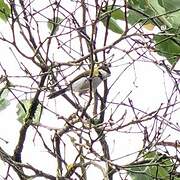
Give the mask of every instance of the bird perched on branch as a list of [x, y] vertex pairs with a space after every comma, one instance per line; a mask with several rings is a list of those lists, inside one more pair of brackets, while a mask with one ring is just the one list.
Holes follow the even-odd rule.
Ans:
[[84, 94], [91, 90], [94, 91], [95, 91], [101, 82], [107, 79], [111, 74], [111, 73], [108, 66], [107, 65], [103, 65], [99, 67], [94, 67], [93, 74], [90, 69], [80, 74], [71, 81], [67, 86], [67, 87], [51, 93], [51, 94], [48, 95], [48, 98], [51, 99], [63, 94], [68, 91], [71, 90], [74, 92], [78, 92], [80, 96], [81, 95]]

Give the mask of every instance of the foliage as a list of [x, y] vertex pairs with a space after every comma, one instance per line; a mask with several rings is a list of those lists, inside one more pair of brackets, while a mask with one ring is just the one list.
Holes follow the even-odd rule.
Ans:
[[5, 109], [10, 103], [11, 102], [7, 100], [7, 96], [9, 91], [5, 88], [4, 88], [0, 90], [0, 111]]
[[5, 0], [0, 0], [0, 19], [1, 19], [6, 22], [7, 20], [10, 16], [11, 11], [10, 10], [9, 6], [3, 1]]
[[[29, 110], [32, 104], [32, 100], [21, 100], [21, 102], [17, 104], [17, 112], [18, 118], [17, 118], [19, 122], [22, 122], [20, 123], [24, 124], [27, 116], [29, 112]], [[40, 121], [42, 112], [42, 106], [39, 104], [36, 109], [33, 119], [33, 124], [34, 124], [38, 125]]]
[[47, 25], [48, 27], [48, 28], [52, 34], [56, 34], [56, 33], [59, 29], [59, 24], [62, 24], [60, 23], [64, 20], [58, 17], [55, 17], [55, 19], [51, 19], [49, 20]]
[[[180, 129], [179, 124], [180, 100], [179, 79], [180, 71], [176, 69], [180, 55], [180, 0], [164, 0], [92, 1], [69, 1], [65, 0], [39, 1], [6, 1], [0, 0], [0, 19], [7, 23], [0, 22], [1, 61], [0, 66], [0, 110], [1, 114], [0, 139], [0, 157], [3, 162], [2, 169], [0, 176], [5, 179], [19, 179], [23, 180], [40, 178], [53, 180], [57, 179], [92, 179], [97, 178], [106, 180], [121, 179], [145, 180], [162, 179], [180, 179], [179, 166], [180, 162], [179, 143], [179, 135]], [[93, 80], [102, 81], [103, 71], [98, 66], [110, 66], [111, 76], [106, 79], [95, 89], [91, 88]], [[86, 94], [79, 94], [73, 91], [72, 83], [78, 79], [78, 86], [83, 82], [89, 83], [89, 89]], [[63, 93], [54, 99], [48, 99], [50, 93], [58, 91]], [[83, 75], [83, 81], [79, 80], [79, 74]], [[94, 69], [101, 70], [94, 73]]]
[[100, 19], [104, 26], [106, 26], [112, 31], [116, 33], [122, 34], [123, 32], [122, 28], [119, 26], [117, 20], [124, 20], [124, 14], [122, 10], [120, 8], [114, 7], [110, 5], [111, 6], [106, 7], [106, 9], [102, 9], [101, 16], [100, 14]]
[[[180, 13], [179, 6], [180, 8], [179, 0], [172, 0], [174, 1], [164, 0], [159, 1], [157, 0], [148, 0], [144, 1], [140, 0], [129, 0], [129, 3], [130, 9], [128, 12], [128, 16], [127, 18], [130, 25], [134, 26], [137, 24], [139, 24], [150, 30], [151, 30], [156, 26], [159, 28], [164, 30], [164, 32], [161, 32], [155, 35], [154, 36], [153, 40], [156, 45], [155, 47], [156, 47], [155, 51], [162, 56], [166, 57], [171, 65], [176, 64], [179, 58], [180, 54], [180, 43], [179, 39], [180, 39], [179, 33], [180, 23], [179, 19], [180, 17]], [[126, 19], [122, 16], [123, 12], [120, 8], [118, 10], [116, 6], [112, 7], [111, 4], [103, 14], [110, 15], [110, 22], [109, 29], [110, 29], [114, 32], [123, 34], [122, 33], [122, 29], [120, 32], [121, 27], [116, 23], [113, 27], [111, 22], [113, 19], [120, 20], [124, 20]], [[106, 27], [106, 24], [103, 20], [103, 23]], [[111, 15], [109, 12], [111, 12], [112, 11]], [[116, 15], [119, 14], [119, 16]]]
[[147, 152], [147, 154], [145, 154], [143, 161], [139, 162], [137, 162], [129, 169], [129, 173], [133, 180], [145, 180], [162, 179], [175, 179], [173, 178], [179, 179], [176, 177], [174, 177], [173, 172], [174, 171], [175, 171], [174, 163], [171, 158], [167, 157], [167, 156], [154, 151], [155, 152]]

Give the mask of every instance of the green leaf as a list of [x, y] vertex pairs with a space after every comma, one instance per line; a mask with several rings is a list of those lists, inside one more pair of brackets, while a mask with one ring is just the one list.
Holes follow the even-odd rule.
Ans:
[[150, 170], [150, 164], [149, 166], [144, 164], [144, 165], [141, 166], [143, 167], [135, 167], [131, 168], [128, 174], [131, 176], [132, 180], [154, 180], [155, 178], [156, 177], [152, 176], [152, 171], [151, 173], [152, 169], [152, 166]]
[[[180, 20], [179, 22], [180, 16], [180, 9], [179, 11], [180, 5], [180, 1], [178, 0], [168, 1], [170, 0], [145, 0], [147, 1], [139, 0], [129, 0], [129, 5], [135, 9], [137, 9], [137, 11], [130, 9], [128, 12], [129, 16], [128, 17], [128, 22], [132, 25], [133, 25], [140, 22], [141, 24], [146, 23], [148, 22], [153, 24], [153, 22], [147, 17], [151, 18], [154, 17], [153, 19], [159, 27], [163, 25], [164, 26], [165, 24], [167, 28], [175, 28], [177, 29], [180, 25]], [[145, 14], [146, 16], [142, 15]], [[171, 12], [174, 11], [176, 12]]]
[[165, 155], [159, 153], [155, 151], [151, 152], [148, 152], [144, 157], [144, 161], [137, 163], [130, 168], [128, 172], [128, 173], [132, 178], [134, 180], [146, 180], [163, 179], [168, 179], [173, 176], [172, 175], [171, 173], [173, 168], [174, 168], [174, 164], [172, 160]]
[[0, 111], [5, 110], [3, 109], [7, 109], [6, 108], [10, 103], [10, 101], [5, 98], [8, 96], [9, 90], [5, 88], [4, 88], [0, 90]]
[[106, 28], [107, 24], [107, 20], [109, 20], [108, 25], [108, 29], [109, 29], [114, 32], [120, 34], [124, 33], [123, 32], [123, 29], [119, 26], [117, 20], [124, 20], [124, 15], [123, 11], [119, 8], [116, 7], [118, 6], [114, 6], [112, 10], [112, 6], [108, 6], [106, 10], [104, 8], [103, 11], [101, 12], [100, 19], [100, 20]]
[[[124, 33], [123, 32], [122, 28], [120, 28], [120, 27], [116, 21], [115, 19], [111, 18], [109, 20], [108, 30], [109, 29], [114, 32], [120, 34]], [[105, 27], [106, 25], [107, 20], [106, 22], [106, 20], [102, 20], [102, 22], [104, 25]]]
[[1, 19], [6, 22], [7, 20], [10, 16], [11, 11], [9, 6], [3, 1], [5, 0], [0, 0], [0, 19]]
[[113, 8], [111, 4], [109, 7], [108, 5], [106, 11], [103, 11], [105, 12], [101, 15], [105, 14], [103, 15], [107, 14], [111, 15], [112, 18], [116, 20], [124, 20], [125, 19], [124, 14], [124, 12], [117, 6], [113, 6]]
[[155, 15], [154, 11], [150, 8], [149, 7], [146, 1], [134, 1], [132, 0], [128, 3], [135, 9], [137, 9], [137, 11], [130, 9], [128, 12], [128, 24], [129, 22], [132, 26], [138, 23], [142, 25], [153, 24], [153, 23], [150, 18], [151, 17]]
[[166, 0], [160, 0], [158, 1], [160, 5], [166, 9], [166, 12], [170, 11], [179, 10], [180, 6], [180, 1], [178, 0], [170, 0], [172, 1]]
[[[165, 8], [167, 15], [168, 18], [167, 18], [170, 23], [171, 23], [174, 28], [178, 28], [180, 25], [180, 20], [179, 22], [180, 16], [180, 1], [178, 0], [159, 0], [160, 5]], [[173, 11], [175, 12], [172, 12]]]
[[169, 62], [170, 63], [173, 65], [177, 63], [178, 59], [180, 56], [180, 45], [179, 47], [180, 41], [180, 36], [174, 37], [177, 35], [172, 34], [169, 35], [161, 34], [160, 33], [156, 35], [155, 34], [154, 39], [156, 43], [156, 45], [155, 45], [157, 53], [162, 56], [165, 56]]
[[141, 16], [141, 14], [136, 12], [137, 11], [129, 10], [128, 15], [128, 24], [129, 22], [132, 26], [137, 23], [142, 22], [143, 18], [144, 18], [142, 14]]
[[158, 0], [148, 0], [148, 4], [151, 9], [155, 12], [155, 15], [159, 16], [159, 18], [163, 23], [164, 26], [165, 24], [168, 28], [172, 28], [172, 26], [170, 22], [168, 20], [166, 14], [165, 16], [166, 12], [165, 8], [160, 5]]
[[128, 3], [130, 5], [137, 9], [145, 9], [145, 8], [147, 5], [146, 1], [142, 0], [129, 0]]
[[[18, 118], [17, 118], [19, 122], [21, 122], [22, 124], [26, 123], [24, 122], [26, 117], [28, 114], [30, 106], [31, 106], [32, 100], [22, 100], [20, 104], [19, 102], [17, 105], [17, 112]], [[33, 123], [35, 124], [39, 124], [42, 112], [42, 106], [40, 103], [37, 107], [35, 114], [33, 118]]]
[[56, 34], [59, 29], [59, 26], [63, 20], [64, 19], [58, 18], [60, 17], [55, 17], [55, 19], [50, 19], [47, 24], [48, 28], [52, 34]]
[[[159, 55], [166, 57], [168, 61], [172, 64], [175, 64], [178, 60], [180, 56], [180, 29], [180, 20], [179, 22], [180, 16], [180, 1], [178, 0], [171, 0], [173, 1], [165, 0], [145, 0], [147, 1], [139, 0], [129, 0], [128, 2], [130, 6], [136, 9], [137, 9], [137, 11], [130, 9], [128, 13], [128, 22], [132, 25], [136, 24], [136, 23], [144, 25], [150, 25], [152, 24], [157, 25], [160, 27], [164, 24], [166, 28], [165, 33], [155, 35], [153, 40], [155, 41], [156, 45], [156, 50]], [[147, 17], [149, 17], [154, 17], [152, 22], [150, 18]], [[145, 15], [141, 14], [140, 12], [144, 13]], [[176, 11], [172, 13], [171, 11]], [[149, 26], [145, 26], [145, 28], [147, 27]]]

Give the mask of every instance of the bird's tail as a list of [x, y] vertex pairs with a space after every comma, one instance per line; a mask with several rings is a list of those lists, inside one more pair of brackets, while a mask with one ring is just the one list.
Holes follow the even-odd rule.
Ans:
[[63, 94], [68, 90], [68, 88], [64, 88], [64, 89], [59, 90], [51, 93], [51, 94], [48, 95], [48, 98], [51, 99]]

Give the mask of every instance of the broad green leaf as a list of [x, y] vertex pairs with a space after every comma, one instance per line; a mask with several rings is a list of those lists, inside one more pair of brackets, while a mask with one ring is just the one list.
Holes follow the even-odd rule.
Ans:
[[180, 56], [180, 45], [179, 47], [180, 40], [180, 36], [177, 36], [177, 38], [172, 38], [175, 36], [170, 35], [158, 34], [154, 36], [154, 39], [156, 43], [156, 50], [159, 55], [164, 56], [166, 57], [169, 62], [173, 65], [177, 63], [178, 59]]
[[160, 5], [158, 0], [147, 0], [148, 7], [149, 5], [153, 11], [154, 11], [156, 15], [162, 15], [166, 13], [165, 8], [164, 8]]
[[173, 164], [172, 160], [164, 154], [162, 154], [156, 151], [152, 151], [150, 152], [149, 152], [144, 155], [144, 159], [146, 160], [150, 160], [152, 162], [159, 162], [163, 165], [165, 166], [163, 167], [167, 169], [170, 170], [169, 167], [171, 167]]
[[10, 7], [3, 1], [5, 0], [0, 0], [0, 19], [1, 19], [6, 22], [9, 17], [10, 17], [10, 12], [11, 14]]
[[161, 167], [161, 164], [157, 165], [154, 165], [150, 163], [148, 164], [142, 164], [142, 166], [140, 167], [135, 167], [131, 168], [128, 174], [130, 175], [133, 180], [153, 180], [157, 178], [158, 179], [168, 179], [170, 178], [170, 174], [169, 173], [165, 168]]
[[133, 180], [153, 180], [157, 178], [162, 179], [160, 178], [165, 179], [169, 179], [170, 176], [168, 172], [163, 168], [159, 166], [155, 166], [154, 164], [154, 166], [151, 164], [142, 164], [142, 167], [135, 167], [131, 168], [129, 174]]
[[[149, 29], [149, 24], [150, 26], [150, 31], [154, 24], [155, 26], [156, 24], [160, 27], [165, 25], [166, 29], [166, 33], [162, 34], [155, 35], [154, 38], [156, 45], [156, 50], [159, 55], [166, 57], [171, 64], [175, 64], [180, 56], [180, 45], [179, 47], [180, 41], [180, 33], [179, 29], [180, 25], [180, 1], [178, 0], [174, 0], [170, 1], [168, 0], [148, 0], [144, 1], [140, 0], [130, 0], [127, 2], [131, 5], [130, 6], [138, 10], [138, 12], [130, 9], [128, 13], [128, 22], [132, 25], [136, 24], [136, 23], [144, 25], [144, 27]], [[153, 19], [156, 23], [152, 21], [151, 21], [150, 17], [154, 17]], [[140, 12], [144, 13], [146, 15], [141, 14]], [[172, 13], [170, 11], [177, 11]], [[149, 18], [148, 18], [144, 16], [148, 16]]]
[[[140, 0], [129, 0], [128, 2], [130, 6], [138, 10], [136, 11], [130, 9], [128, 12], [129, 16], [128, 17], [128, 22], [132, 25], [137, 24], [135, 23], [148, 24], [150, 23], [155, 25], [151, 20], [150, 18], [153, 17], [153, 20], [160, 26], [164, 25], [168, 28], [178, 28], [180, 25], [180, 20], [179, 22], [180, 16], [180, 1], [178, 0], [168, 1], [170, 0], [148, 0], [144, 1]], [[176, 11], [172, 13], [171, 11]]]
[[[124, 33], [123, 32], [123, 29], [119, 26], [115, 19], [111, 18], [109, 20], [108, 30], [109, 29], [114, 32], [120, 34]], [[106, 18], [102, 20], [102, 22], [104, 25], [105, 26], [106, 26], [107, 20], [107, 18]]]
[[124, 14], [124, 12], [117, 6], [113, 6], [113, 8], [111, 4], [110, 6], [108, 6], [106, 11], [103, 11], [105, 12], [101, 15], [105, 15], [110, 14], [113, 19], [118, 20], [124, 20], [125, 19]]
[[146, 18], [142, 17], [144, 16], [139, 13], [135, 11], [131, 10], [129, 10], [128, 13], [128, 24], [129, 22], [132, 26], [136, 24], [146, 20]]
[[9, 90], [8, 89], [4, 87], [4, 89], [3, 87], [0, 91], [0, 97], [2, 98], [6, 98], [8, 96]]
[[104, 10], [102, 11], [100, 16], [100, 20], [106, 28], [107, 24], [107, 20], [109, 20], [108, 25], [108, 29], [116, 33], [121, 34], [123, 33], [123, 29], [118, 25], [118, 21], [116, 20], [124, 20], [124, 15], [123, 11], [115, 6], [115, 8], [114, 6], [112, 10], [112, 6], [108, 6], [106, 10], [102, 9]]
[[137, 9], [140, 9], [138, 10], [142, 9], [142, 10], [146, 8], [147, 6], [147, 2], [144, 0], [129, 0], [128, 3], [130, 5]]
[[8, 99], [7, 101], [8, 91], [9, 93], [8, 89], [4, 88], [0, 90], [0, 111], [4, 110], [10, 103], [10, 102]]
[[154, 151], [155, 152], [148, 152], [144, 157], [144, 162], [138, 163], [130, 168], [128, 172], [128, 173], [131, 177], [134, 180], [145, 180], [164, 179], [168, 179], [173, 176], [171, 176], [172, 169], [174, 168], [174, 164], [172, 160], [165, 155], [159, 153]]
[[155, 151], [151, 151], [144, 154], [144, 159], [146, 160], [150, 160], [157, 159], [158, 155], [159, 154]]
[[146, 173], [145, 167], [133, 167], [133, 169], [132, 167], [128, 173], [130, 175], [132, 179], [133, 180], [152, 180], [154, 179], [147, 174]]
[[152, 167], [147, 168], [147, 173], [151, 175], [152, 177], [156, 178], [156, 177], [160, 178], [169, 179], [170, 175], [168, 171], [163, 166], [162, 168], [160, 163], [159, 165], [155, 166], [150, 166]]
[[128, 15], [128, 23], [132, 25], [132, 26], [138, 23], [142, 25], [151, 24], [151, 20], [150, 22], [149, 18], [145, 17], [139, 13], [135, 11], [131, 10], [129, 10]]
[[180, 1], [178, 0], [158, 0], [159, 4], [165, 8], [167, 12], [168, 11], [177, 10], [180, 8]]
[[[28, 115], [29, 109], [31, 105], [32, 101], [33, 100], [22, 100], [21, 103], [25, 106], [22, 106], [19, 102], [17, 105], [17, 109], [18, 121], [22, 123], [22, 124], [26, 123], [24, 121], [26, 116]], [[35, 124], [39, 124], [42, 112], [42, 106], [43, 105], [39, 104], [36, 110], [35, 115], [33, 118], [33, 123]]]
[[159, 18], [164, 24], [165, 25], [169, 28], [172, 28], [172, 26], [170, 22], [168, 20], [166, 14], [165, 16], [166, 12], [165, 8], [160, 5], [158, 0], [148, 0], [148, 4], [151, 9], [155, 12], [155, 15], [159, 16]]
[[56, 19], [50, 19], [47, 24], [48, 28], [52, 34], [56, 34], [56, 33], [59, 29], [59, 24], [64, 20], [58, 17], [54, 18]]
[[147, 3], [144, 3], [147, 1], [143, 1], [140, 5], [140, 1], [138, 5], [137, 3], [137, 1], [135, 5], [133, 5], [134, 3], [133, 1], [133, 4], [131, 4], [132, 7], [138, 10], [138, 12], [134, 10], [131, 10], [131, 8], [128, 12], [128, 24], [129, 22], [132, 26], [138, 23], [144, 26], [144, 25], [151, 24], [153, 25], [153, 23], [150, 18], [151, 16], [152, 18], [155, 14], [154, 11], [150, 8], [148, 7]]
[[159, 0], [160, 5], [165, 8], [168, 18], [167, 18], [170, 23], [171, 23], [174, 28], [178, 28], [180, 25], [180, 1], [178, 0]]

